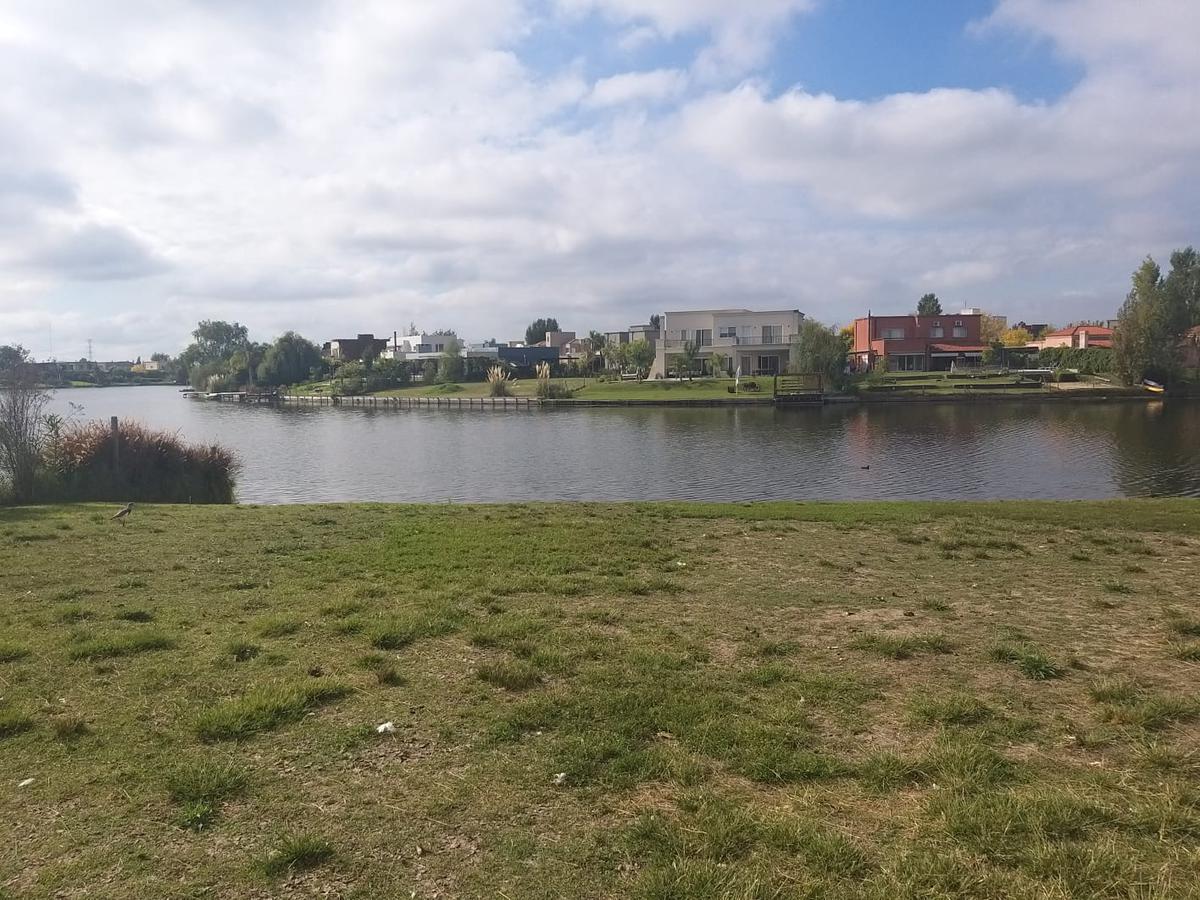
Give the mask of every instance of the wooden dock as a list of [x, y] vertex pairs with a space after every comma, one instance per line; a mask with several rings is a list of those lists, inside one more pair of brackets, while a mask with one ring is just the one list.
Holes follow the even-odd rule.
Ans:
[[788, 374], [776, 376], [774, 381], [773, 398], [776, 405], [822, 405], [826, 402], [823, 387], [823, 377], [819, 374]]

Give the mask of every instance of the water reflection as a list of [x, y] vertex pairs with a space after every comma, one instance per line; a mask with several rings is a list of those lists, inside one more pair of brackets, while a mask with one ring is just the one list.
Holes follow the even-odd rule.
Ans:
[[244, 465], [238, 497], [246, 502], [354, 501], [469, 501], [622, 499], [817, 499], [1094, 498], [1128, 495], [1200, 495], [1200, 403], [1113, 403], [906, 404], [789, 409], [759, 408], [621, 408], [497, 411], [258, 408], [183, 400], [170, 388], [118, 388], [59, 392], [54, 411], [68, 412], [68, 401], [83, 405], [85, 417], [131, 416], [195, 440], [223, 442], [239, 453]]

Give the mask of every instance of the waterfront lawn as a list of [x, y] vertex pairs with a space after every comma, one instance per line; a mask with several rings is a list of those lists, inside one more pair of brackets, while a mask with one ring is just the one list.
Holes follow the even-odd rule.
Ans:
[[[735, 396], [727, 389], [734, 385], [733, 379], [700, 378], [681, 382], [659, 380], [607, 382], [591, 378], [555, 378], [554, 382], [572, 390], [574, 400], [730, 400]], [[378, 392], [379, 397], [436, 397], [477, 398], [490, 396], [490, 385], [485, 382], [465, 382], [457, 385], [421, 384]], [[773, 381], [770, 377], [742, 379], [759, 384], [759, 391], [740, 391], [738, 398], [768, 398], [772, 396]], [[513, 397], [536, 397], [537, 380], [532, 378], [514, 380], [509, 386]], [[303, 386], [295, 393], [328, 395], [332, 387], [332, 381]]]
[[1200, 504], [1183, 500], [1102, 503], [207, 507], [139, 507], [123, 529], [98, 506], [0, 510], [0, 801], [7, 840], [0, 842], [0, 896], [151, 898], [176, 896], [517, 897], [1196, 897], [1200, 857], [1200, 613], [1194, 587], [1200, 560]]

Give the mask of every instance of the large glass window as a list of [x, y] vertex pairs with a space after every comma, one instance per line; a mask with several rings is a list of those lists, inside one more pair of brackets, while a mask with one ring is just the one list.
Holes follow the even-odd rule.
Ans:
[[764, 325], [762, 328], [762, 343], [767, 344], [777, 344], [782, 343], [782, 325]]
[[712, 345], [712, 329], [698, 329], [696, 332], [696, 343], [702, 347]]
[[953, 329], [953, 336], [956, 338], [963, 338], [967, 337], [967, 329], [962, 326], [955, 326]]
[[944, 338], [944, 328], [940, 326], [932, 326], [930, 332], [930, 338]]
[[719, 337], [724, 338], [737, 338], [737, 326], [721, 326], [719, 329]]
[[757, 373], [763, 375], [774, 375], [779, 373], [779, 357], [772, 355], [762, 355], [757, 357], [758, 363]]
[[904, 339], [905, 333], [903, 328], [886, 328], [882, 329], [882, 339]]

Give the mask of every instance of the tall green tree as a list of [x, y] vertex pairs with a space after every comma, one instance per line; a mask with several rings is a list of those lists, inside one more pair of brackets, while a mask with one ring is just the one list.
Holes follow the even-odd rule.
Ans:
[[686, 373], [690, 380], [693, 376], [699, 360], [700, 348], [698, 342], [689, 340], [684, 342], [682, 350], [678, 357], [679, 364], [681, 371]]
[[616, 341], [607, 341], [602, 350], [602, 354], [608, 367], [621, 373], [629, 362], [629, 344]]
[[603, 365], [603, 357], [605, 348], [608, 342], [607, 337], [604, 333], [598, 331], [592, 330], [589, 334], [587, 341], [591, 352], [591, 357], [589, 361], [589, 368], [596, 368]]
[[193, 363], [206, 363], [230, 358], [236, 351], [242, 350], [248, 341], [248, 328], [236, 322], [232, 323], [216, 320], [205, 320], [200, 322], [193, 332], [193, 343], [184, 352], [191, 355], [189, 361]]
[[917, 306], [916, 315], [924, 317], [929, 317], [943, 315], [943, 310], [939, 298], [933, 293], [926, 293], [920, 299]]
[[531, 323], [526, 329], [525, 334], [525, 343], [528, 345], [533, 345], [545, 340], [546, 332], [559, 331], [559, 325], [556, 319], [552, 317], [550, 318], [540, 318]]
[[1165, 288], [1172, 295], [1171, 304], [1185, 321], [1187, 328], [1200, 324], [1200, 253], [1190, 246], [1173, 252], [1170, 259], [1171, 269], [1165, 280]]
[[1180, 364], [1180, 343], [1190, 324], [1189, 298], [1187, 292], [1189, 272], [1183, 258], [1171, 285], [1163, 278], [1159, 265], [1149, 256], [1133, 275], [1131, 289], [1121, 309], [1114, 335], [1114, 362], [1117, 373], [1126, 383], [1135, 384], [1146, 378], [1167, 383], [1177, 376]]
[[847, 342], [839, 331], [810, 319], [804, 319], [792, 341], [789, 368], [794, 374], [820, 374], [827, 385], [838, 386], [844, 381], [847, 356]]
[[321, 367], [323, 362], [319, 348], [315, 344], [293, 331], [287, 331], [267, 348], [257, 369], [257, 378], [259, 383], [270, 386], [291, 385], [308, 380], [313, 370]]
[[446, 340], [439, 362], [438, 373], [438, 381], [444, 384], [456, 384], [463, 380], [465, 370], [464, 365], [464, 360], [461, 354], [462, 344], [457, 336], [451, 335]]
[[650, 342], [643, 338], [638, 338], [627, 345], [626, 357], [629, 365], [634, 368], [640, 378], [645, 378], [654, 362], [655, 352]]

